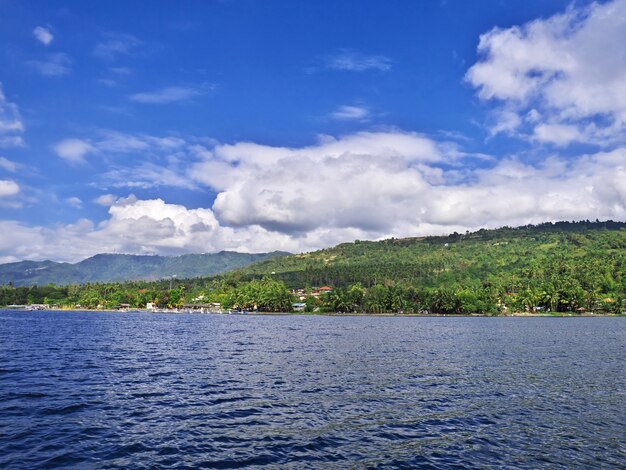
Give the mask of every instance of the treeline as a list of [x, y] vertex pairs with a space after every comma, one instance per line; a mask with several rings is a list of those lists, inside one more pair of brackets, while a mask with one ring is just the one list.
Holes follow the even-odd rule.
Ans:
[[[518, 284], [513, 288], [513, 283], [502, 280], [466, 285], [454, 284], [435, 287], [417, 287], [390, 282], [365, 287], [359, 283], [337, 288], [317, 296], [311, 295], [311, 289], [305, 289], [304, 312], [375, 313], [411, 313], [464, 314], [479, 313], [497, 315], [512, 312], [573, 312], [624, 313], [626, 307], [624, 291], [608, 293], [596, 290], [587, 290], [572, 278], [564, 277], [547, 282], [536, 280]], [[147, 283], [150, 287], [135, 283], [92, 284], [63, 286], [22, 287], [0, 286], [0, 304], [47, 304], [51, 306], [94, 309], [100, 308], [113, 309], [122, 307], [145, 308], [148, 301], [161, 308], [181, 308], [186, 305], [219, 303], [223, 309], [256, 310], [270, 312], [287, 312], [293, 310], [293, 304], [301, 301], [280, 281], [269, 278], [244, 282], [236, 282], [217, 279], [200, 282], [178, 282], [170, 290], [166, 284]]]
[[549, 284], [537, 289], [525, 289], [519, 292], [506, 293], [495, 286], [446, 286], [424, 289], [393, 285], [375, 285], [370, 288], [365, 288], [358, 283], [346, 288], [338, 288], [318, 299], [306, 298], [306, 311], [372, 313], [472, 314], [477, 313], [495, 315], [517, 312], [587, 312], [620, 314], [626, 311], [624, 296], [605, 297], [579, 290], [570, 290], [563, 286]]
[[160, 308], [181, 308], [191, 305], [218, 303], [225, 309], [236, 308], [250, 310], [254, 309], [262, 311], [290, 311], [295, 298], [282, 282], [269, 278], [247, 282], [226, 281], [221, 279], [205, 279], [197, 278], [189, 280], [147, 282], [105, 283], [90, 283], [83, 285], [58, 286], [50, 284], [45, 286], [15, 287], [10, 285], [0, 286], [0, 306], [43, 304], [51, 306], [94, 309], [116, 309], [121, 307], [138, 308], [145, 308], [149, 302]]

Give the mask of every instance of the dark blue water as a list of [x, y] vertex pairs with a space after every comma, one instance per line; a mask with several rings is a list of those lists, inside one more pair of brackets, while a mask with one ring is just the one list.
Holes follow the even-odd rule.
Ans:
[[589, 468], [626, 466], [626, 318], [430, 318], [229, 316], [0, 311], [0, 468], [167, 468], [260, 466], [302, 468], [420, 467], [425, 468]]

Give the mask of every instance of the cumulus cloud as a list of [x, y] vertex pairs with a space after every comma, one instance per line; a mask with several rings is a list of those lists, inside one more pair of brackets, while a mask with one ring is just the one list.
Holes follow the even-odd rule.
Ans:
[[53, 41], [54, 37], [49, 28], [47, 28], [42, 26], [38, 26], [34, 28], [33, 33], [34, 37], [44, 45], [49, 45]]
[[[420, 134], [398, 131], [379, 132], [362, 132], [340, 137], [321, 136], [316, 144], [298, 148], [261, 145], [251, 142], [201, 144], [174, 137], [136, 136], [114, 133], [89, 143], [99, 151], [118, 152], [138, 151], [141, 155], [153, 155], [153, 161], [144, 160], [137, 165], [117, 166], [105, 173], [102, 182], [109, 187], [146, 188], [166, 186], [209, 191], [217, 195], [210, 209], [221, 225], [244, 230], [251, 226], [290, 237], [297, 246], [318, 246], [313, 241], [321, 231], [339, 234], [335, 242], [347, 233], [357, 234], [361, 238], [374, 238], [428, 233], [425, 228], [441, 233], [451, 230], [575, 218], [596, 218], [602, 210], [605, 217], [624, 217], [623, 183], [619, 179], [624, 171], [622, 158], [626, 156], [622, 147], [608, 153], [561, 160], [555, 157], [531, 166], [516, 157], [499, 162], [485, 160], [480, 168], [463, 165], [463, 159], [471, 157], [449, 144], [438, 142]], [[102, 199], [106, 206], [114, 202], [113, 196]], [[612, 194], [613, 198], [598, 198], [602, 194]]]
[[[377, 150], [370, 153], [342, 151], [345, 143], [338, 139], [299, 149], [275, 148], [248, 144], [244, 147], [219, 145], [200, 152], [207, 160], [196, 164], [192, 171], [199, 178], [209, 177], [219, 179], [221, 189], [213, 207], [191, 209], [159, 199], [119, 198], [105, 194], [96, 200], [109, 207], [109, 217], [98, 224], [83, 218], [75, 223], [48, 228], [9, 221], [0, 222], [0, 257], [43, 259], [52, 256], [63, 261], [74, 261], [102, 252], [175, 254], [227, 250], [258, 252], [279, 249], [295, 252], [312, 250], [351, 240], [425, 235], [500, 226], [565, 220], [626, 218], [626, 148], [580, 156], [573, 160], [553, 157], [533, 166], [514, 158], [505, 159], [491, 167], [473, 170], [471, 178], [462, 182], [448, 181], [447, 170], [440, 169], [440, 182], [434, 183], [428, 175], [445, 156], [419, 135], [400, 135], [407, 141], [391, 147], [392, 135], [379, 136], [387, 144], [372, 145]], [[13, 194], [17, 189], [9, 182], [0, 182], [0, 191]], [[220, 168], [209, 165], [211, 161], [222, 161]], [[353, 136], [356, 141], [376, 136]]]
[[[617, 45], [622, 43], [626, 35], [626, 0], [615, 0], [607, 3], [595, 3], [582, 7], [570, 7], [565, 12], [546, 19], [538, 19], [523, 25], [504, 29], [495, 28], [481, 36], [478, 47], [480, 60], [467, 71], [466, 80], [476, 88], [481, 99], [499, 102], [518, 115], [517, 128], [523, 117], [533, 139], [562, 146], [575, 141], [606, 145], [624, 141], [624, 131], [626, 127], [626, 55]], [[503, 124], [496, 132], [513, 130], [513, 125]], [[510, 114], [504, 118], [512, 122]]]
[[75, 138], [68, 138], [56, 143], [53, 147], [54, 152], [61, 158], [73, 164], [82, 164], [86, 162], [84, 156], [96, 149], [87, 141]]
[[212, 85], [204, 85], [199, 87], [172, 86], [149, 92], [142, 92], [133, 94], [128, 98], [132, 101], [144, 104], [165, 104], [181, 102], [186, 102], [203, 95], [207, 93], [212, 89]]
[[[191, 209], [157, 199], [120, 198], [113, 194], [103, 194], [93, 201], [109, 208], [109, 217], [98, 224], [88, 220], [48, 228], [7, 221], [0, 223], [4, 236], [0, 242], [0, 256], [41, 259], [53, 255], [58, 259], [73, 261], [101, 252], [180, 254], [188, 252], [208, 252], [226, 249], [253, 252], [279, 249], [296, 252], [312, 250], [356, 239], [372, 239], [445, 233], [506, 225], [516, 225], [554, 220], [626, 218], [626, 147], [567, 159], [552, 157], [533, 165], [512, 157], [479, 169], [458, 166], [464, 155], [421, 134], [397, 131], [363, 132], [339, 137], [321, 136], [314, 145], [299, 147], [276, 147], [247, 142], [224, 144], [216, 142], [188, 142], [180, 138], [102, 132], [99, 139], [71, 142], [64, 151], [72, 158], [83, 158], [85, 151], [103, 152], [159, 154], [164, 163], [177, 161], [176, 166], [129, 166], [117, 176], [128, 183], [161, 178], [158, 184], [176, 186], [192, 184], [218, 195], [215, 200], [208, 196], [205, 208]], [[7, 201], [15, 198], [20, 186], [8, 180], [0, 183], [0, 191]], [[68, 199], [67, 203], [79, 206], [83, 201]]]
[[[89, 151], [108, 156], [114, 166], [100, 177], [99, 187], [149, 188], [163, 186], [192, 189], [206, 193], [207, 203], [203, 209], [189, 209], [160, 200], [121, 199], [113, 194], [102, 195], [94, 201], [109, 208], [109, 219], [81, 232], [76, 244], [82, 257], [100, 251], [176, 253], [227, 249], [251, 251], [285, 250], [300, 251], [315, 249], [350, 240], [424, 235], [557, 220], [626, 218], [626, 147], [620, 146], [612, 150], [565, 158], [555, 156], [530, 164], [518, 156], [500, 160], [482, 160], [479, 166], [467, 164], [471, 156], [452, 144], [436, 141], [421, 134], [396, 130], [374, 132], [360, 132], [339, 137], [321, 136], [313, 145], [298, 147], [270, 146], [249, 142], [226, 144], [204, 139], [134, 135], [105, 131], [87, 141]], [[69, 230], [59, 227], [49, 237], [67, 240], [78, 228], [89, 225], [82, 222]], [[143, 156], [140, 161], [126, 157], [133, 153]]]
[[[371, 203], [376, 200], [382, 204], [398, 201], [402, 193], [424, 184], [417, 168], [427, 162], [441, 162], [445, 157], [434, 141], [418, 134], [398, 132], [363, 132], [339, 138], [324, 136], [317, 145], [300, 148], [269, 147], [251, 143], [240, 143], [233, 145], [218, 145], [211, 151], [211, 158], [194, 166], [189, 173], [198, 180], [219, 191], [213, 208], [223, 222], [238, 226], [257, 224], [270, 230], [287, 231], [306, 231], [318, 226], [333, 227], [382, 228], [398, 209], [383, 214], [370, 209]], [[365, 187], [369, 196], [362, 194]], [[357, 218], [363, 223], [357, 225]]]
[[0, 81], [0, 147], [18, 147], [23, 145], [23, 141], [21, 135], [24, 131], [24, 125], [21, 118], [18, 107], [15, 103], [8, 101], [3, 91], [2, 83]]
[[173, 255], [189, 252], [210, 252], [228, 249], [249, 252], [264, 251], [269, 245], [291, 249], [297, 245], [287, 237], [268, 232], [258, 227], [251, 227], [241, 230], [220, 226], [210, 209], [188, 209], [183, 206], [166, 203], [160, 199], [140, 200], [132, 196], [119, 200], [109, 208], [109, 218], [98, 225], [84, 218], [72, 224], [51, 227], [30, 226], [14, 221], [0, 221], [0, 230], [6, 231], [7, 236], [0, 238], [0, 255], [10, 256], [19, 259], [48, 259], [53, 253], [59, 261], [77, 261], [97, 253], [108, 252], [153, 254], [157, 253]]
[[425, 220], [434, 224], [458, 224], [469, 227], [511, 225], [542, 222], [548, 220], [612, 219], [623, 220], [626, 215], [626, 149], [622, 148], [609, 153], [601, 153], [581, 157], [575, 160], [549, 159], [536, 166], [526, 164], [516, 159], [507, 159], [492, 168], [476, 172], [477, 180], [471, 184], [438, 187], [433, 189], [432, 196], [422, 209]]
[[46, 56], [45, 60], [36, 60], [28, 61], [27, 64], [42, 75], [50, 77], [60, 77], [69, 74], [71, 71], [72, 60], [69, 55], [62, 53], [53, 53]]
[[620, 219], [626, 217], [626, 175], [625, 171], [626, 153], [624, 149], [566, 160], [550, 159], [535, 166], [526, 164], [518, 159], [507, 159], [486, 168], [466, 169], [462, 178], [445, 147], [417, 134], [396, 132], [382, 133], [361, 133], [337, 139], [323, 138], [318, 145], [296, 149], [264, 146], [248, 143], [216, 146], [205, 154], [205, 159], [192, 167], [190, 175], [218, 192], [213, 209], [220, 222], [237, 227], [258, 225], [268, 230], [297, 236], [321, 229], [355, 229], [374, 237], [410, 235], [424, 232], [425, 227], [440, 233], [458, 227], [473, 228], [554, 220], [604, 217]]

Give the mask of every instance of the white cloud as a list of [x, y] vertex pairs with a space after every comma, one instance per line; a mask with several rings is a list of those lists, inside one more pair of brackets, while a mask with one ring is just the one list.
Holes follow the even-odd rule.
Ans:
[[0, 180], [0, 198], [17, 195], [20, 191], [20, 187], [15, 181], [9, 180]]
[[[74, 260], [102, 251], [172, 254], [223, 250], [264, 251], [279, 249], [290, 251], [311, 250], [355, 239], [372, 239], [433, 234], [559, 220], [626, 218], [626, 148], [563, 159], [555, 156], [532, 165], [514, 157], [498, 162], [486, 159], [479, 168], [461, 164], [467, 156], [454, 145], [436, 142], [423, 135], [395, 130], [383, 132], [362, 132], [340, 137], [320, 136], [316, 144], [300, 147], [275, 147], [248, 142], [222, 144], [214, 141], [101, 132], [100, 138], [88, 142], [98, 153], [124, 156], [131, 151], [145, 156], [139, 164], [116, 167], [104, 176], [110, 187], [134, 187], [171, 186], [193, 188], [218, 194], [215, 200], [208, 194], [206, 208], [192, 209], [158, 200], [121, 199], [112, 194], [104, 194], [94, 201], [109, 208], [109, 219], [97, 224], [85, 221], [52, 229], [20, 226], [18, 234], [30, 229], [36, 247], [0, 250], [0, 256], [27, 253], [34, 258], [54, 251], [64, 243], [75, 248], [63, 255]], [[45, 241], [37, 241], [37, 234], [45, 232]], [[15, 240], [21, 247], [29, 238]]]
[[[163, 186], [174, 186], [189, 189], [196, 189], [196, 184], [184, 175], [182, 167], [185, 162], [191, 156], [186, 154], [188, 145], [182, 138], [172, 136], [160, 137], [143, 134], [129, 134], [101, 129], [95, 136], [88, 139], [68, 138], [56, 143], [52, 148], [57, 155], [71, 163], [86, 163], [85, 156], [89, 154], [97, 155], [100, 161], [106, 162], [110, 169], [100, 174], [96, 184], [101, 188], [125, 187], [130, 188], [147, 188]], [[135, 166], [128, 165], [129, 155], [138, 157], [130, 160], [142, 162]]]
[[466, 80], [478, 89], [479, 97], [485, 100], [495, 100], [504, 104], [507, 110], [501, 125], [494, 126], [494, 132], [509, 131], [513, 128], [510, 112], [519, 113], [518, 127], [524, 115], [531, 128], [530, 136], [537, 141], [550, 142], [560, 146], [576, 141], [596, 143], [603, 146], [625, 141], [626, 119], [626, 55], [617, 44], [623, 43], [626, 36], [626, 0], [616, 0], [611, 2], [596, 3], [583, 7], [570, 7], [562, 14], [506, 29], [495, 28], [481, 36], [478, 48], [481, 59], [468, 70]]
[[493, 113], [493, 121], [489, 129], [490, 136], [492, 137], [500, 133], [504, 133], [510, 135], [514, 135], [522, 124], [522, 120], [516, 111], [501, 109]]
[[98, 139], [94, 139], [94, 145], [99, 151], [111, 154], [141, 153], [142, 155], [173, 154], [188, 144], [183, 138], [172, 136], [161, 137], [145, 134], [131, 134], [107, 130], [100, 130]]
[[[189, 173], [191, 177], [220, 191], [213, 207], [221, 221], [237, 226], [257, 224], [271, 230], [292, 231], [305, 231], [317, 226], [334, 227], [352, 227], [355, 218], [361, 217], [365, 220], [362, 228], [383, 226], [401, 206], [384, 214], [371, 210], [370, 206], [376, 199], [380, 203], [399, 201], [402, 193], [425, 184], [416, 168], [421, 164], [442, 161], [445, 157], [433, 141], [417, 134], [397, 132], [362, 132], [337, 139], [324, 135], [317, 145], [301, 148], [270, 147], [249, 143], [216, 146], [208, 159], [194, 166]], [[358, 188], [367, 188], [367, 196]]]
[[104, 194], [92, 200], [97, 204], [103, 206], [108, 207], [112, 206], [119, 198], [119, 197], [113, 194]]
[[0, 147], [16, 147], [23, 146], [23, 141], [21, 135], [24, 131], [24, 125], [21, 118], [18, 107], [15, 103], [9, 102], [4, 94], [2, 84], [0, 81]]
[[207, 93], [212, 89], [212, 85], [204, 85], [200, 87], [171, 86], [163, 88], [152, 92], [142, 92], [133, 94], [128, 98], [132, 101], [144, 104], [165, 104], [190, 101], [194, 98], [201, 96]]
[[12, 173], [16, 172], [19, 166], [18, 164], [12, 161], [0, 156], [0, 167], [4, 170]]
[[0, 180], [0, 207], [5, 208], [14, 209], [18, 209], [22, 207], [21, 196], [21, 188], [18, 183], [12, 180]]
[[[561, 220], [626, 218], [626, 148], [582, 156], [572, 161], [551, 158], [538, 165], [528, 165], [514, 158], [505, 160], [490, 168], [474, 170], [472, 182], [447, 182], [444, 170], [442, 183], [431, 183], [426, 176], [430, 163], [390, 150], [385, 153], [322, 155], [322, 144], [310, 148], [310, 158], [298, 153], [305, 149], [292, 150], [292, 155], [271, 159], [272, 148], [255, 149], [256, 173], [248, 160], [242, 172], [231, 166], [234, 176], [222, 167], [223, 175], [229, 182], [212, 208], [190, 209], [158, 199], [116, 198], [112, 195], [103, 195], [100, 202], [109, 204], [109, 218], [97, 224], [83, 218], [72, 224], [47, 228], [10, 221], [0, 221], [0, 257], [43, 259], [54, 253], [58, 260], [76, 261], [100, 252], [175, 254], [227, 250], [258, 252], [279, 249], [295, 252], [316, 249], [355, 239], [372, 239], [445, 233], [491, 227]], [[208, 153], [214, 155], [233, 151], [218, 147]], [[285, 149], [276, 149], [283, 156]]]
[[540, 124], [535, 127], [533, 138], [538, 141], [552, 143], [558, 146], [564, 146], [574, 141], [583, 141], [585, 140], [581, 134], [580, 130], [574, 125], [557, 124]]
[[94, 50], [94, 55], [102, 59], [113, 60], [120, 56], [127, 56], [132, 54], [142, 43], [138, 38], [130, 34], [112, 32], [107, 34], [105, 40], [97, 44]]
[[22, 147], [25, 145], [22, 137], [17, 135], [2, 135], [0, 132], [0, 148], [18, 147]]
[[53, 41], [54, 37], [49, 28], [38, 26], [33, 29], [33, 34], [38, 41], [45, 45], [49, 45]]
[[[566, 161], [550, 160], [536, 166], [529, 166], [515, 159], [506, 160], [486, 169], [464, 169], [465, 175], [460, 178], [455, 166], [445, 171], [440, 163], [455, 163], [445, 151], [446, 147], [419, 135], [396, 132], [392, 133], [362, 133], [337, 139], [322, 140], [318, 145], [297, 149], [262, 146], [249, 143], [218, 145], [205, 153], [204, 160], [191, 168], [189, 175], [219, 192], [212, 209], [221, 222], [238, 227], [257, 225], [280, 233], [302, 234], [321, 229], [351, 229], [364, 231], [371, 236], [397, 236], [423, 233], [423, 226], [443, 233], [446, 227], [459, 226], [470, 228], [563, 219], [604, 217], [622, 218], [626, 215], [624, 194], [626, 152], [622, 149], [616, 150], [610, 159], [603, 154]], [[614, 195], [605, 199], [599, 196], [601, 192]]]
[[375, 70], [383, 72], [389, 71], [393, 63], [391, 59], [383, 55], [377, 55], [367, 54], [351, 49], [342, 49], [334, 54], [327, 56], [324, 61], [324, 68], [347, 71], [362, 72], [370, 70]]
[[121, 167], [117, 167], [106, 172], [102, 176], [103, 182], [105, 186], [113, 188], [137, 188], [146, 189], [165, 186], [182, 188], [190, 190], [196, 190], [197, 186], [194, 181], [190, 180], [180, 169], [175, 168], [169, 168], [149, 162], [145, 162], [133, 168]]
[[333, 112], [331, 114], [331, 118], [339, 120], [349, 120], [362, 121], [367, 120], [370, 116], [370, 112], [368, 108], [364, 106], [348, 105], [343, 105], [338, 108]]
[[161, 200], [138, 200], [133, 196], [119, 200], [109, 208], [109, 219], [97, 225], [84, 218], [72, 224], [46, 228], [39, 226], [27, 226], [15, 221], [0, 221], [0, 229], [8, 236], [0, 238], [0, 253], [20, 259], [49, 259], [52, 252], [60, 261], [77, 261], [101, 252], [179, 254], [187, 252], [211, 252], [227, 249], [248, 252], [264, 251], [267, 246], [294, 248], [298, 245], [287, 236], [268, 232], [258, 227], [236, 229], [220, 226], [210, 209], [188, 209], [180, 205], [168, 204]]
[[58, 156], [72, 164], [81, 164], [86, 162], [84, 156], [95, 150], [89, 142], [75, 138], [68, 138], [56, 143], [53, 147], [53, 149]]
[[38, 60], [28, 61], [27, 64], [40, 73], [45, 76], [54, 77], [60, 77], [69, 74], [71, 71], [72, 60], [69, 55], [62, 53], [54, 53], [47, 55], [45, 60], [41, 61]]
[[75, 196], [64, 199], [66, 200], [64, 201], [69, 205], [76, 208], [81, 208], [82, 206], [82, 200], [79, 198]]

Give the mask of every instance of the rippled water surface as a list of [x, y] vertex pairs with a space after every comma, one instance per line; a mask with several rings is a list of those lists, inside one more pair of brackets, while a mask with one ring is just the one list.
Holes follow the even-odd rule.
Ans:
[[124, 313], [0, 311], [0, 468], [161, 468], [258, 466], [308, 468], [420, 467], [425, 468], [589, 468], [626, 466], [626, 318], [439, 318], [171, 315]]

